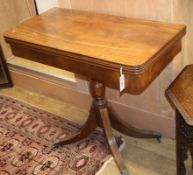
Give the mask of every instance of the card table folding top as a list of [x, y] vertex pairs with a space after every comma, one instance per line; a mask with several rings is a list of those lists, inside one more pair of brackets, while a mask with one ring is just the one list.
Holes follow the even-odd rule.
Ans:
[[141, 130], [127, 124], [115, 113], [108, 103], [105, 97], [105, 87], [107, 86], [119, 90], [123, 93], [139, 94], [147, 87], [172, 60], [181, 50], [181, 42], [187, 28], [183, 25], [129, 18], [76, 10], [56, 8], [54, 8], [44, 13], [27, 20], [5, 33], [5, 39], [10, 45], [14, 55], [76, 73], [87, 77], [90, 82], [90, 91], [93, 98], [93, 102], [90, 109], [90, 113], [86, 123], [77, 135], [54, 141], [54, 145], [59, 145], [72, 143], [80, 140], [84, 138], [99, 126], [103, 129], [110, 148], [116, 162], [120, 170], [121, 174], [126, 175], [128, 172], [119, 152], [117, 145], [120, 143], [120, 139], [115, 139], [112, 133], [112, 127], [127, 135], [140, 138], [155, 138], [159, 139], [161, 136], [159, 132]]

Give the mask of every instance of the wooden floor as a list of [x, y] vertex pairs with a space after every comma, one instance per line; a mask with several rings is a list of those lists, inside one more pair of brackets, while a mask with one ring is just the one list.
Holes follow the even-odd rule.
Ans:
[[[161, 143], [159, 143], [155, 140], [143, 139], [137, 139], [129, 137], [123, 135], [126, 141], [126, 145], [123, 151], [122, 150], [122, 155], [131, 174], [132, 175], [176, 175], [175, 158], [175, 141], [170, 139], [163, 138]], [[61, 116], [64, 116], [69, 119], [79, 123], [83, 123], [86, 119], [88, 112], [70, 105], [58, 100], [54, 99], [32, 92], [16, 87], [13, 88], [1, 90], [0, 93], [13, 97], [31, 104], [43, 109]], [[120, 174], [113, 160], [102, 172], [101, 175], [118, 175]], [[191, 169], [191, 163], [190, 159], [186, 161], [187, 169], [187, 175], [193, 175], [193, 171]]]

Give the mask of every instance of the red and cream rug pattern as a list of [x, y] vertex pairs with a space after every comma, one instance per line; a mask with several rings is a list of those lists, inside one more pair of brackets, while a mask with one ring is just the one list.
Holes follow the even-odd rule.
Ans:
[[95, 130], [90, 136], [79, 142], [57, 148], [53, 148], [45, 145], [51, 145], [55, 139], [59, 139], [76, 133], [80, 130], [81, 126], [64, 118], [39, 109], [30, 105], [6, 96], [0, 95], [0, 175], [67, 175], [93, 175], [98, 172], [109, 159], [112, 158], [106, 141], [101, 130]]

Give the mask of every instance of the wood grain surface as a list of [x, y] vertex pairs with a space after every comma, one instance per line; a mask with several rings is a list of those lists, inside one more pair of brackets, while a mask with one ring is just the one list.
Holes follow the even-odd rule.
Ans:
[[151, 21], [129, 18], [101, 14], [76, 10], [70, 10], [57, 8], [53, 8], [39, 16], [32, 18], [17, 26], [5, 34], [5, 40], [10, 43], [14, 55], [70, 71], [103, 82], [108, 86], [119, 90], [119, 84], [120, 68], [123, 67], [123, 72], [126, 76], [125, 82], [126, 86], [125, 91], [135, 94], [141, 93], [167, 65], [181, 49], [181, 39], [185, 32], [185, 25], [170, 24], [161, 22]]
[[182, 116], [189, 125], [193, 125], [193, 65], [188, 65], [190, 66], [186, 66], [181, 73], [170, 86], [167, 90], [166, 93], [172, 103], [178, 110], [181, 114]]
[[6, 34], [7, 38], [11, 37], [22, 41], [26, 41], [44, 46], [79, 54], [84, 55], [114, 63], [129, 66], [136, 66], [145, 64], [152, 57], [162, 48], [163, 48], [176, 37], [180, 37], [185, 31], [185, 27], [182, 25], [178, 25], [149, 21], [125, 18], [86, 12], [73, 10], [67, 10], [55, 8], [40, 16], [27, 21], [12, 30]]

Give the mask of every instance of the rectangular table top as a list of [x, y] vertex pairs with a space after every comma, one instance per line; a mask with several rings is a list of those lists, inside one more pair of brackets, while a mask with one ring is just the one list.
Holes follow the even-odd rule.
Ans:
[[181, 51], [181, 40], [186, 31], [186, 27], [183, 25], [167, 23], [122, 17], [83, 11], [57, 8], [53, 8], [42, 14], [25, 21], [4, 34], [6, 40], [10, 45], [14, 55], [52, 66], [63, 69], [86, 76], [90, 79], [95, 79], [104, 83], [108, 86], [119, 90], [119, 80], [121, 67], [125, 77], [125, 90], [130, 93], [137, 94], [143, 91], [174, 57], [178, 53]]
[[27, 42], [60, 50], [87, 56], [104, 61], [127, 66], [142, 66], [155, 57], [157, 53], [176, 38], [183, 34], [185, 30], [185, 26], [183, 25], [170, 24], [159, 22], [142, 20], [94, 13], [72, 10], [54, 8], [41, 15], [26, 21], [4, 35], [8, 38], [12, 38]]

